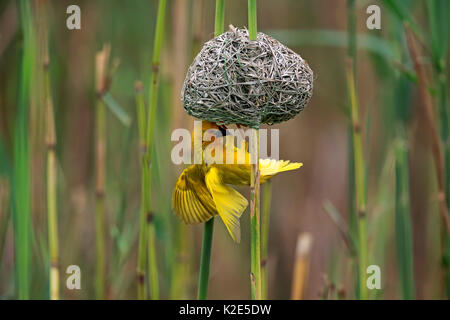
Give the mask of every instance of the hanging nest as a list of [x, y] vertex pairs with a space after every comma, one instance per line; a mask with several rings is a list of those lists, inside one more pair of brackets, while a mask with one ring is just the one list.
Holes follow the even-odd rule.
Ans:
[[250, 41], [247, 29], [237, 29], [231, 26], [231, 30], [205, 43], [202, 49], [188, 70], [182, 90], [181, 98], [185, 109], [191, 116], [221, 124], [240, 124], [259, 129], [260, 124], [264, 123], [269, 125], [289, 120], [303, 110], [312, 95], [313, 85], [313, 72], [305, 61], [297, 54], [276, 40], [263, 33], [258, 33], [256, 41]]

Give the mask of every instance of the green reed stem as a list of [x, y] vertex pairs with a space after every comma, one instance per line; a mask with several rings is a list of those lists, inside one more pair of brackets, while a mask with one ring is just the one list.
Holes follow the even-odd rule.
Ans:
[[250, 276], [251, 280], [251, 294], [253, 300], [259, 300], [262, 298], [261, 281], [261, 236], [260, 213], [260, 182], [259, 159], [259, 130], [255, 129], [252, 129], [253, 135], [253, 143], [250, 144], [251, 146], [250, 154], [252, 155], [251, 174], [251, 181], [250, 189], [251, 187], [250, 206], [250, 223], [251, 225], [250, 230], [251, 252], [251, 272]]
[[[261, 281], [261, 246], [260, 201], [260, 182], [259, 159], [259, 129], [252, 129], [253, 133], [253, 142], [251, 145], [252, 149], [250, 152], [252, 156], [253, 164], [251, 164], [251, 198], [250, 205], [251, 243], [251, 275], [250, 273], [252, 299], [260, 300], [262, 298]], [[256, 0], [248, 0], [248, 8], [249, 40], [257, 40], [257, 15]]]
[[[152, 66], [152, 70], [150, 82], [149, 110], [147, 114], [146, 133], [145, 145], [143, 147], [143, 159], [142, 163], [143, 167], [142, 194], [142, 205], [140, 223], [140, 233], [138, 255], [138, 266], [137, 270], [138, 282], [138, 299], [146, 299], [145, 288], [145, 274], [146, 254], [151, 254], [148, 258], [148, 272], [150, 279], [150, 297], [153, 299], [159, 299], [159, 281], [156, 254], [156, 249], [154, 223], [154, 218], [151, 209], [151, 158], [153, 143], [153, 139], [156, 116], [156, 110], [158, 99], [159, 69], [160, 65], [160, 56], [164, 31], [166, 4], [166, 0], [159, 0], [155, 34], [153, 47]], [[145, 249], [148, 244], [148, 251]]]
[[208, 296], [208, 291], [210, 268], [210, 263], [212, 243], [214, 224], [214, 218], [212, 218], [206, 222], [205, 221], [202, 243], [202, 247], [201, 256], [199, 277], [198, 292], [198, 300], [206, 300]]
[[350, 99], [352, 124], [353, 126], [354, 165], [356, 194], [356, 203], [358, 223], [358, 234], [359, 282], [360, 288], [359, 286], [360, 299], [364, 300], [368, 298], [368, 293], [365, 278], [366, 278], [367, 258], [367, 241], [366, 192], [365, 174], [361, 132], [361, 127], [359, 119], [359, 109], [357, 101], [355, 86], [355, 80], [353, 76], [353, 61], [349, 60], [347, 66], [347, 80], [348, 92]]
[[142, 155], [142, 159], [141, 164], [142, 168], [141, 191], [141, 199], [140, 220], [139, 243], [138, 251], [137, 274], [137, 279], [138, 299], [142, 300], [146, 299], [145, 282], [145, 276], [146, 254], [147, 225], [146, 220], [145, 206], [146, 198], [148, 197], [146, 180], [147, 180], [145, 155]]
[[23, 41], [22, 56], [19, 71], [19, 82], [18, 103], [14, 139], [14, 148], [13, 152], [14, 156], [13, 177], [13, 214], [14, 234], [15, 256], [15, 273], [17, 289], [17, 295], [19, 299], [29, 299], [30, 290], [31, 258], [31, 240], [32, 224], [31, 226], [30, 183], [29, 146], [28, 125], [31, 81], [34, 65], [34, 44], [33, 21], [31, 10], [30, 1], [26, 0], [19, 1], [19, 14], [23, 37]]
[[354, 79], [356, 79], [356, 68], [357, 48], [356, 17], [356, 13], [355, 0], [347, 0], [347, 21], [348, 27], [347, 25], [348, 31], [348, 49], [347, 53], [348, 57], [353, 60], [353, 66], [352, 70]]
[[57, 171], [56, 154], [55, 150], [56, 146], [56, 136], [54, 119], [53, 104], [51, 94], [49, 70], [49, 61], [47, 55], [43, 64], [44, 72], [45, 92], [46, 114], [46, 122], [47, 166], [47, 204], [48, 226], [48, 236], [50, 256], [50, 298], [53, 300], [59, 300], [59, 255], [58, 232], [57, 190]]
[[[439, 212], [441, 216], [441, 245], [442, 255], [445, 260], [448, 253], [450, 242], [448, 234], [450, 233], [450, 219], [446, 200], [445, 181], [445, 167], [441, 137], [438, 132], [434, 111], [433, 100], [430, 93], [427, 88], [429, 88], [427, 78], [426, 71], [420, 60], [421, 53], [418, 48], [415, 38], [409, 26], [405, 25], [405, 30], [408, 47], [411, 58], [418, 77], [418, 85], [421, 101], [420, 105], [429, 131], [431, 150], [433, 157], [435, 169], [438, 191], [438, 202]], [[450, 268], [447, 261], [444, 260], [442, 264], [442, 273], [444, 280], [449, 277], [448, 272]]]
[[144, 102], [143, 86], [142, 82], [138, 81], [135, 85], [135, 92], [136, 106], [138, 126], [139, 141], [139, 145], [143, 154], [145, 151], [146, 142], [145, 139], [146, 121], [145, 100]]
[[105, 299], [105, 271], [106, 267], [105, 256], [105, 187], [105, 174], [106, 132], [105, 103], [98, 97], [96, 108], [96, 201], [95, 205], [96, 229], [96, 299]]
[[57, 175], [56, 150], [56, 136], [53, 103], [51, 92], [50, 72], [49, 68], [50, 62], [48, 43], [48, 2], [44, 1], [37, 6], [38, 15], [40, 22], [38, 22], [39, 41], [38, 44], [42, 53], [41, 62], [44, 99], [45, 123], [46, 163], [47, 161], [46, 176], [47, 222], [48, 226], [49, 268], [49, 278], [50, 300], [59, 300], [59, 254], [58, 231], [57, 191]]
[[256, 0], [248, 0], [248, 18], [249, 38], [251, 40], [256, 40], [257, 38], [257, 13]]
[[403, 139], [397, 142], [395, 153], [395, 219], [396, 239], [398, 263], [398, 271], [402, 293], [402, 298], [409, 300], [414, 299], [414, 282], [412, 236], [412, 232], [410, 210], [409, 185], [409, 177], [408, 154], [406, 146], [406, 140]]
[[262, 206], [261, 234], [262, 238], [261, 243], [261, 265], [262, 299], [265, 300], [268, 298], [268, 275], [267, 271], [268, 255], [268, 249], [269, 227], [270, 220], [271, 198], [272, 190], [271, 181], [267, 181], [263, 189]]
[[[443, 148], [444, 180], [446, 203], [448, 209], [450, 206], [450, 114], [448, 109], [447, 76], [447, 65], [446, 58], [449, 43], [448, 39], [449, 35], [448, 24], [448, 3], [444, 1], [434, 0], [427, 1], [430, 32], [431, 52], [432, 56], [435, 84], [437, 91], [436, 98], [440, 124], [440, 132]], [[444, 228], [442, 228], [442, 242], [443, 246], [442, 251], [443, 271], [445, 279], [446, 294], [448, 299], [450, 296], [450, 236]]]
[[215, 17], [215, 27], [214, 36], [216, 37], [223, 33], [224, 31], [224, 27], [225, 7], [225, 0], [216, 0]]
[[139, 243], [137, 277], [138, 299], [146, 299], [145, 284], [145, 274], [146, 252], [146, 233], [147, 229], [146, 216], [144, 208], [144, 204], [147, 199], [146, 185], [147, 187], [146, 178], [147, 180], [145, 157], [147, 144], [145, 139], [146, 121], [146, 115], [143, 91], [143, 84], [139, 82], [135, 84], [136, 96], [136, 101], [138, 124], [139, 142], [141, 161], [141, 197], [140, 220], [140, 224]]
[[155, 240], [155, 226], [153, 222], [153, 216], [147, 217], [148, 229], [147, 228], [148, 236], [148, 269], [150, 293], [150, 298], [153, 300], [159, 300], [159, 283], [157, 262], [156, 253], [156, 245], [154, 244]]
[[[200, 266], [199, 276], [198, 291], [198, 295], [197, 293], [198, 300], [206, 300], [208, 296], [209, 277], [210, 269], [210, 263], [212, 243], [214, 226], [214, 217], [204, 223], [204, 228], [202, 242], [202, 246]], [[214, 35], [218, 36], [224, 32], [225, 3], [225, 0], [216, 0], [215, 19], [215, 28]]]
[[145, 158], [147, 144], [145, 139], [146, 121], [146, 114], [143, 90], [143, 84], [139, 82], [135, 84], [136, 96], [137, 117], [138, 123], [139, 142], [141, 161], [141, 166], [142, 170], [141, 175], [141, 197], [140, 220], [139, 246], [138, 257], [137, 281], [138, 283], [138, 299], [146, 299], [145, 284], [146, 243], [146, 235], [147, 227], [145, 210], [144, 209], [145, 205], [144, 204], [147, 199], [147, 194], [146, 190], [147, 182], [146, 184], [147, 175], [145, 172], [146, 169]]
[[2, 259], [5, 246], [6, 238], [8, 230], [9, 223], [11, 218], [10, 197], [9, 180], [4, 178], [0, 178], [0, 260]]
[[[358, 275], [356, 278], [356, 290], [355, 294], [356, 298], [365, 299], [367, 291], [365, 279], [366, 270], [363, 264], [366, 259], [366, 251], [365, 221], [366, 217], [361, 217], [359, 213], [361, 208], [361, 199], [358, 199], [358, 194], [365, 199], [365, 181], [364, 184], [364, 189], [358, 189], [359, 184], [357, 180], [361, 180], [361, 173], [356, 172], [360, 164], [356, 162], [356, 155], [362, 152], [360, 147], [355, 146], [355, 141], [360, 139], [361, 134], [358, 132], [359, 137], [355, 137], [355, 131], [360, 131], [360, 126], [355, 127], [355, 123], [353, 120], [353, 105], [350, 100], [350, 116], [352, 120], [349, 124], [348, 174], [349, 182], [349, 201], [350, 223], [349, 230], [354, 236], [358, 235], [359, 240], [358, 261], [355, 268]], [[349, 69], [352, 77], [352, 86], [355, 88], [357, 52], [356, 21], [356, 5], [355, 0], [348, 0], [347, 3], [348, 42], [348, 48], [347, 55], [352, 65]], [[354, 95], [356, 100], [356, 91]], [[364, 174], [364, 168], [362, 170]]]

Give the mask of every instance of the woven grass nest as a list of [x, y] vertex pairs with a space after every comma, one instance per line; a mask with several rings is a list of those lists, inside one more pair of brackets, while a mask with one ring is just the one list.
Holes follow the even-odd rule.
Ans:
[[223, 124], [239, 124], [257, 128], [263, 123], [269, 125], [289, 120], [303, 110], [312, 95], [313, 85], [313, 72], [305, 61], [297, 54], [276, 40], [263, 33], [258, 33], [256, 41], [250, 41], [247, 29], [238, 29], [230, 26], [230, 30], [205, 43], [202, 49], [188, 70], [182, 90], [181, 97], [185, 110], [193, 117]]

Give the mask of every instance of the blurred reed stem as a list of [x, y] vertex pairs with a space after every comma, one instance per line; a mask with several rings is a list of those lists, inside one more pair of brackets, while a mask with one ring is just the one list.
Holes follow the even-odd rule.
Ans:
[[[349, 231], [352, 237], [356, 239], [359, 234], [358, 222], [359, 218], [357, 214], [356, 184], [355, 169], [354, 122], [350, 121], [348, 131], [348, 142], [349, 146], [348, 151], [348, 162], [347, 166], [348, 170], [348, 189], [349, 227]], [[353, 80], [353, 86], [355, 85], [357, 57], [357, 43], [356, 20], [356, 9], [355, 0], [347, 0], [347, 28], [348, 36], [347, 53], [348, 59], [352, 61], [351, 71]], [[365, 269], [363, 274], [361, 274], [361, 270], [360, 261], [352, 261], [355, 271], [358, 275], [355, 280], [355, 296], [357, 299], [361, 298], [361, 287], [365, 285], [365, 281], [361, 282], [365, 274]], [[352, 116], [352, 107], [350, 101], [349, 110], [350, 120]]]
[[13, 174], [13, 186], [12, 190], [13, 200], [13, 213], [14, 235], [15, 257], [15, 272], [17, 295], [19, 299], [26, 300], [30, 298], [31, 253], [31, 237], [32, 233], [31, 212], [30, 168], [29, 149], [29, 137], [28, 130], [31, 81], [34, 70], [35, 48], [35, 40], [31, 2], [27, 0], [21, 0], [19, 3], [19, 15], [21, 26], [23, 41], [19, 71], [19, 83], [17, 113], [14, 136], [13, 159], [14, 157]]
[[250, 200], [250, 223], [251, 225], [250, 230], [251, 252], [251, 272], [250, 276], [251, 280], [251, 291], [253, 300], [259, 300], [262, 298], [261, 281], [261, 236], [260, 213], [260, 182], [259, 159], [259, 129], [252, 129], [253, 134], [250, 153], [252, 157], [250, 184], [251, 191]]
[[139, 143], [141, 162], [141, 198], [140, 219], [140, 223], [138, 256], [137, 277], [138, 299], [146, 299], [145, 284], [146, 244], [146, 233], [147, 227], [145, 209], [148, 195], [146, 192], [147, 183], [146, 182], [147, 177], [146, 170], [146, 156], [147, 143], [145, 138], [146, 122], [146, 115], [142, 81], [135, 84], [136, 96], [137, 117], [138, 123]]
[[138, 279], [138, 299], [146, 299], [145, 288], [145, 273], [146, 258], [148, 258], [148, 270], [150, 294], [150, 299], [159, 299], [159, 281], [156, 254], [155, 232], [154, 217], [151, 211], [151, 157], [153, 145], [153, 140], [156, 117], [156, 110], [158, 99], [158, 89], [159, 79], [160, 57], [164, 31], [166, 4], [166, 0], [159, 0], [153, 50], [151, 79], [150, 77], [149, 109], [147, 115], [145, 142], [142, 146], [143, 148], [143, 156], [142, 163], [143, 167], [142, 188], [142, 205], [140, 223], [140, 233], [138, 255], [138, 267], [137, 271]]
[[353, 131], [353, 149], [355, 181], [355, 193], [357, 213], [358, 229], [358, 254], [359, 276], [359, 289], [360, 299], [364, 300], [368, 298], [368, 293], [365, 278], [366, 278], [367, 258], [367, 234], [366, 191], [365, 172], [363, 154], [361, 131], [361, 126], [359, 118], [359, 110], [356, 93], [355, 85], [353, 60], [349, 58], [347, 65], [347, 80], [348, 92], [350, 100], [352, 125]]
[[303, 298], [309, 271], [309, 266], [310, 254], [312, 243], [312, 235], [308, 233], [298, 234], [296, 250], [296, 257], [294, 267], [293, 280], [292, 284], [291, 299], [294, 300], [300, 300]]
[[412, 241], [412, 232], [410, 210], [409, 183], [409, 176], [408, 153], [404, 131], [402, 128], [403, 132], [399, 134], [395, 146], [395, 219], [396, 239], [398, 266], [398, 273], [400, 280], [402, 295], [402, 299], [410, 300], [414, 299], [414, 267]]
[[437, 198], [441, 220], [441, 254], [443, 259], [441, 267], [443, 284], [449, 291], [450, 274], [449, 276], [450, 267], [445, 259], [448, 256], [450, 240], [449, 242], [450, 223], [447, 204], [445, 186], [445, 165], [443, 152], [434, 114], [433, 102], [430, 94], [428, 90], [428, 84], [424, 68], [420, 61], [420, 53], [416, 43], [416, 40], [409, 26], [405, 23], [405, 31], [409, 52], [416, 72], [418, 77], [418, 82], [419, 94], [421, 99], [420, 108], [422, 108], [422, 113], [425, 118], [426, 126], [429, 132], [429, 136], [434, 163], [438, 190]]
[[42, 64], [44, 80], [44, 94], [46, 121], [46, 136], [47, 158], [47, 182], [46, 186], [47, 194], [47, 208], [48, 230], [48, 235], [50, 258], [49, 264], [50, 268], [50, 298], [53, 300], [59, 300], [59, 252], [58, 229], [57, 189], [57, 174], [56, 151], [56, 135], [53, 104], [51, 92], [51, 86], [49, 70], [50, 61], [48, 49], [48, 30], [46, 24], [46, 28], [41, 30], [43, 34], [41, 39], [45, 39], [39, 43], [44, 45], [43, 52], [44, 52]]
[[[198, 292], [197, 296], [198, 300], [206, 300], [208, 296], [209, 277], [210, 269], [210, 263], [212, 243], [214, 226], [214, 216], [211, 219], [204, 223], [204, 228], [202, 242], [202, 246], [200, 266], [199, 277]], [[226, 0], [216, 0], [215, 17], [215, 29], [214, 34], [216, 38], [218, 36], [224, 32], [225, 1]]]
[[138, 129], [139, 141], [139, 145], [140, 151], [144, 154], [146, 150], [145, 132], [146, 126], [146, 117], [145, 104], [143, 90], [143, 84], [140, 80], [135, 83], [135, 95], [137, 115]]
[[440, 138], [438, 132], [434, 115], [433, 105], [431, 96], [428, 90], [428, 85], [426, 77], [426, 73], [420, 61], [420, 54], [413, 34], [408, 25], [405, 25], [405, 29], [408, 47], [418, 78], [418, 83], [421, 102], [420, 106], [422, 109], [429, 132], [430, 136], [431, 148], [435, 165], [435, 169], [438, 188], [438, 201], [443, 231], [448, 233], [450, 230], [450, 224], [446, 199], [444, 172], [444, 166], [443, 155]]
[[[444, 180], [447, 210], [450, 206], [450, 130], [449, 126], [450, 118], [450, 114], [448, 109], [447, 76], [447, 65], [446, 58], [448, 51], [449, 37], [450, 35], [448, 22], [449, 14], [449, 6], [446, 1], [434, 0], [427, 1], [428, 13], [431, 35], [429, 38], [431, 43], [431, 52], [435, 82], [438, 114], [439, 114], [441, 140], [443, 144]], [[450, 299], [450, 236], [446, 230], [442, 230], [443, 253], [442, 258], [444, 271], [446, 291], [447, 298]]]
[[[262, 282], [261, 277], [261, 233], [260, 200], [260, 181], [259, 158], [259, 129], [252, 128], [252, 140], [250, 153], [252, 157], [250, 186], [251, 190], [250, 205], [250, 219], [251, 261], [251, 272], [250, 276], [251, 284], [251, 295], [253, 300], [260, 300], [262, 297], [262, 290], [261, 286]], [[249, 39], [252, 40], [257, 40], [257, 13], [256, 0], [248, 0], [248, 17]]]
[[106, 146], [105, 135], [105, 107], [104, 102], [98, 99], [96, 109], [96, 200], [95, 204], [96, 220], [96, 299], [104, 299], [105, 289], [105, 270], [106, 266], [105, 259], [105, 192], [104, 188], [105, 168], [105, 150]]
[[105, 230], [106, 226], [105, 215], [105, 190], [106, 168], [106, 117], [105, 104], [102, 99], [103, 95], [107, 92], [109, 84], [108, 71], [108, 65], [110, 54], [110, 45], [104, 45], [103, 49], [96, 54], [96, 92], [97, 96], [95, 122], [96, 138], [95, 154], [96, 156], [96, 187], [95, 191], [96, 197], [95, 205], [96, 247], [96, 299], [105, 299], [106, 272], [105, 249], [106, 251], [105, 236], [106, 238]]
[[0, 260], [2, 260], [6, 239], [7, 232], [11, 215], [10, 200], [10, 194], [9, 183], [8, 179], [1, 177], [0, 180]]
[[197, 300], [206, 300], [208, 296], [208, 291], [210, 268], [210, 263], [212, 242], [214, 225], [214, 218], [212, 218], [206, 222], [205, 221], [202, 242], [202, 246], [200, 266], [199, 276], [198, 293]]
[[268, 263], [268, 246], [269, 230], [270, 216], [271, 204], [272, 186], [270, 180], [265, 183], [263, 190], [262, 203], [261, 230], [261, 273], [262, 299], [264, 300], [268, 299], [268, 269], [267, 271]]

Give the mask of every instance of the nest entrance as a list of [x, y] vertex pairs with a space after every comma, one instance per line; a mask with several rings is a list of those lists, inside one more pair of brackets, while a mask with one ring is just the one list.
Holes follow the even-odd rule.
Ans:
[[222, 124], [240, 124], [259, 129], [260, 124], [264, 123], [269, 125], [289, 120], [299, 113], [306, 105], [312, 95], [313, 85], [313, 73], [306, 62], [297, 54], [276, 40], [263, 33], [258, 33], [256, 42], [249, 40], [248, 31], [231, 27], [231, 30], [205, 43], [202, 49], [188, 70], [183, 87], [181, 96], [184, 107], [188, 113], [194, 117]]

